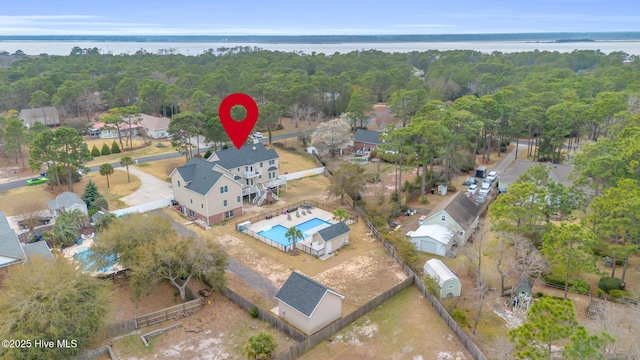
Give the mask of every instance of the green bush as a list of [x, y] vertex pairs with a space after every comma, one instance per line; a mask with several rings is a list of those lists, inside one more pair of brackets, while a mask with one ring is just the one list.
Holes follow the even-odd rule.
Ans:
[[407, 180], [405, 180], [405, 182], [403, 186], [403, 191], [408, 193], [413, 191], [417, 189], [419, 186], [419, 185], [417, 186], [413, 183], [412, 183]]
[[91, 155], [94, 157], [99, 157], [101, 154], [100, 150], [97, 148], [95, 144], [94, 144], [91, 151]]
[[[569, 279], [568, 288], [570, 291], [581, 292], [585, 293], [590, 291], [590, 286], [586, 281], [579, 279]], [[544, 277], [543, 279], [548, 283], [564, 287], [565, 285], [565, 277], [562, 275], [558, 275], [552, 274]]]
[[605, 276], [599, 279], [598, 287], [608, 294], [612, 290], [620, 290], [621, 288], [621, 280], [617, 278], [613, 278], [608, 276]]
[[451, 185], [450, 184], [447, 188], [447, 191], [450, 192], [456, 192], [457, 190], [457, 188], [455, 186]]
[[103, 144], [101, 151], [101, 155], [110, 155], [111, 153], [111, 151], [108, 145], [107, 144]]
[[461, 309], [456, 307], [452, 312], [451, 315], [454, 320], [463, 328], [468, 326], [468, 322], [467, 320], [466, 313], [462, 310]]
[[121, 150], [116, 141], [114, 140], [111, 146], [111, 152], [112, 154], [116, 154], [121, 152]]
[[249, 315], [250, 313], [251, 318], [258, 318], [259, 314], [259, 311], [257, 307], [256, 306], [252, 306], [249, 310]]

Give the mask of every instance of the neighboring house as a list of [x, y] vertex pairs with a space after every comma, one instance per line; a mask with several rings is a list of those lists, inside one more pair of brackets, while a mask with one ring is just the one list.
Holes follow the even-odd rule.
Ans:
[[549, 169], [549, 177], [557, 183], [559, 183], [567, 187], [571, 187], [574, 183], [569, 179], [569, 175], [573, 172], [573, 167], [569, 165], [546, 163], [542, 163], [533, 161], [521, 160], [516, 160], [512, 166], [508, 168], [504, 173], [499, 175], [498, 186], [499, 191], [503, 193], [507, 191], [507, 189], [512, 183], [516, 182], [521, 175], [531, 168], [540, 165], [546, 165]]
[[357, 129], [355, 133], [353, 142], [354, 150], [363, 150], [369, 151], [377, 147], [380, 142], [380, 135], [383, 133], [378, 131], [373, 131], [361, 129]]
[[429, 225], [425, 224], [419, 226], [417, 230], [407, 232], [408, 240], [413, 243], [418, 251], [429, 253], [441, 256], [445, 256], [454, 257], [450, 250], [453, 243], [453, 232], [442, 225], [438, 224]]
[[440, 260], [435, 258], [427, 261], [424, 266], [423, 270], [425, 275], [427, 275], [437, 281], [440, 287], [440, 298], [448, 298], [459, 297], [461, 293], [461, 283], [458, 277]]
[[48, 260], [55, 260], [46, 242], [42, 241], [30, 244], [22, 244], [14, 230], [10, 226], [5, 213], [0, 210], [0, 284], [8, 268], [13, 265], [22, 264], [36, 256], [41, 256]]
[[[98, 137], [101, 139], [113, 139], [118, 138], [118, 131], [115, 126], [101, 122], [94, 123], [92, 128], [88, 129], [90, 134], [94, 134], [99, 133]], [[131, 134], [132, 135], [138, 135], [140, 124], [136, 123], [132, 123], [130, 126], [128, 123], [123, 123], [119, 125], [120, 129], [120, 134], [122, 138], [127, 137]]]
[[27, 260], [27, 257], [20, 242], [18, 237], [13, 229], [11, 228], [5, 213], [0, 210], [0, 271], [1, 273], [5, 267], [23, 263]]
[[339, 249], [348, 243], [350, 230], [346, 224], [342, 221], [320, 230], [312, 236], [312, 249], [319, 251], [324, 250], [324, 254], [330, 254]]
[[180, 205], [182, 213], [188, 217], [200, 219], [208, 225], [212, 225], [243, 214], [243, 205], [241, 192], [242, 184], [234, 179], [234, 175], [219, 165], [197, 157], [193, 157], [184, 166], [174, 169], [170, 175], [172, 182], [174, 198]]
[[278, 312], [279, 316], [299, 329], [309, 336], [338, 319], [342, 316], [342, 302], [344, 296], [315, 281], [314, 280], [296, 272], [292, 272], [276, 295], [278, 302]]
[[438, 224], [442, 225], [451, 231], [454, 235], [454, 241], [453, 245], [464, 246], [471, 235], [478, 225], [479, 220], [480, 208], [462, 192], [459, 192], [449, 198], [441, 202], [431, 211], [427, 217], [421, 224], [424, 225], [433, 225]]
[[29, 109], [22, 109], [19, 114], [18, 118], [24, 121], [24, 125], [29, 128], [37, 122], [41, 123], [48, 126], [60, 126], [60, 121], [59, 114], [57, 108], [53, 106], [44, 107]]
[[170, 119], [165, 117], [158, 117], [150, 115], [144, 114], [139, 114], [140, 121], [140, 125], [144, 130], [149, 138], [154, 139], [160, 139], [169, 137], [167, 130], [169, 125]]
[[68, 212], [72, 211], [73, 209], [77, 209], [87, 216], [88, 216], [88, 210], [87, 205], [76, 193], [70, 192], [63, 192], [56, 197], [56, 199], [52, 200], [47, 203], [49, 208], [51, 212], [54, 216], [58, 216], [60, 212], [64, 210]]
[[24, 251], [28, 260], [32, 259], [37, 256], [39, 256], [47, 260], [53, 261], [54, 259], [53, 255], [49, 247], [45, 241], [40, 241], [36, 242], [22, 245]]

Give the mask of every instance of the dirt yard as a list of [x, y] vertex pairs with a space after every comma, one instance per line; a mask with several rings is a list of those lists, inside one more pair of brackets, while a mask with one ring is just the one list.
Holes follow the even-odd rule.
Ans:
[[327, 341], [319, 345], [300, 358], [304, 360], [345, 359], [398, 359], [471, 360], [471, 356], [464, 348], [442, 319], [437, 314], [415, 287], [411, 286], [335, 335]]
[[160, 283], [149, 295], [136, 299], [128, 279], [124, 278], [117, 278], [113, 280], [103, 280], [106, 281], [111, 281], [113, 285], [112, 290], [113, 295], [112, 300], [112, 306], [107, 318], [107, 323], [114, 323], [131, 319], [135, 317], [145, 315], [181, 303], [180, 296], [178, 290], [166, 281]]
[[[134, 334], [111, 341], [114, 352], [118, 359], [129, 359], [134, 360], [155, 359], [246, 359], [241, 349], [249, 337], [264, 331], [274, 336], [277, 343], [276, 355], [289, 349], [295, 342], [282, 333], [260, 320], [251, 318], [248, 313], [239, 308], [228, 299], [219, 293], [215, 293], [207, 298], [208, 302], [204, 307], [195, 314], [178, 320], [171, 320], [149, 327], [142, 328]], [[139, 336], [157, 329], [166, 328], [178, 323], [182, 326], [149, 340], [150, 348], [145, 348]], [[201, 329], [198, 333], [186, 331], [186, 329]]]

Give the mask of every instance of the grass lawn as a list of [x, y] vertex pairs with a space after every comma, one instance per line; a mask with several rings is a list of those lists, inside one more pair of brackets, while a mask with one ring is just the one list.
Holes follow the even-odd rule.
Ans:
[[185, 157], [176, 158], [154, 161], [155, 162], [141, 163], [133, 166], [144, 172], [154, 176], [161, 180], [170, 181], [170, 173], [177, 167], [185, 165]]
[[[156, 144], [161, 141], [155, 141], [150, 145], [140, 149], [103, 156], [96, 157], [86, 165], [88, 166], [94, 166], [106, 163], [119, 162], [122, 157], [129, 156], [133, 159], [156, 155], [175, 152], [175, 150], [167, 140], [160, 142], [167, 147], [157, 147]], [[110, 148], [114, 140], [118, 143], [117, 139], [89, 139], [84, 141], [86, 142], [90, 151], [95, 143], [98, 150], [102, 149], [103, 144], [107, 144]], [[134, 139], [134, 146], [140, 146], [145, 143], [139, 139]]]
[[[127, 183], [127, 176], [125, 171], [116, 171], [109, 178], [111, 188], [107, 188], [106, 177], [101, 175], [97, 172], [92, 172], [84, 176], [81, 181], [73, 184], [73, 191], [77, 194], [81, 196], [84, 191], [85, 184], [91, 179], [98, 187], [99, 191], [107, 200], [109, 204], [109, 209], [113, 210], [127, 207], [119, 198], [129, 195], [139, 188], [140, 184], [140, 179], [131, 174], [131, 182]], [[0, 209], [5, 212], [8, 216], [19, 215], [24, 204], [36, 203], [43, 209], [47, 209], [47, 201], [54, 199], [59, 194], [69, 189], [66, 185], [60, 187], [54, 186], [54, 192], [50, 190], [49, 186], [42, 184], [43, 185], [27, 186], [0, 192]]]
[[471, 360], [470, 356], [452, 332], [415, 287], [411, 286], [356, 321], [300, 358], [305, 360], [326, 359], [448, 359]]

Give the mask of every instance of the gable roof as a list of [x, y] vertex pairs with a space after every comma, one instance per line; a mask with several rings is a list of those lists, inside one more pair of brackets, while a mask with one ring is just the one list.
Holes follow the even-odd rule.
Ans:
[[517, 181], [520, 176], [528, 170], [539, 165], [546, 165], [549, 169], [549, 177], [557, 183], [559, 183], [565, 186], [570, 186], [574, 183], [569, 178], [569, 176], [573, 170], [573, 167], [569, 165], [546, 163], [524, 160], [516, 160], [512, 167], [510, 167], [505, 171], [504, 175], [500, 176], [499, 181], [505, 184], [511, 184]]
[[439, 242], [443, 244], [448, 245], [451, 241], [453, 237], [453, 232], [445, 227], [439, 224], [424, 224], [419, 226], [417, 230], [408, 232], [407, 235], [412, 238], [419, 237], [430, 237]]
[[210, 190], [219, 180], [223, 175], [223, 174], [213, 169], [215, 165], [199, 157], [192, 157], [187, 163], [186, 165], [176, 168], [176, 169], [182, 177], [186, 183], [184, 187], [205, 196]]
[[429, 219], [436, 215], [441, 211], [446, 211], [454, 220], [454, 221], [464, 229], [468, 229], [478, 216], [481, 209], [462, 192], [458, 192], [457, 194], [438, 204], [430, 213]]
[[432, 258], [425, 263], [423, 270], [426, 273], [430, 276], [436, 278], [440, 286], [446, 281], [452, 279], [457, 279], [457, 277], [440, 259]]
[[274, 149], [266, 149], [262, 143], [257, 143], [255, 144], [245, 144], [239, 149], [231, 148], [215, 152], [209, 157], [208, 161], [221, 166], [226, 169], [231, 169], [248, 165], [252, 165], [256, 163], [280, 158]]
[[2, 211], [0, 211], [0, 267], [8, 266], [25, 261], [27, 258], [20, 242], [15, 232], [10, 226], [6, 214]]
[[140, 118], [141, 118], [140, 123], [143, 127], [154, 130], [158, 130], [167, 129], [170, 121], [170, 119], [165, 117], [158, 117], [150, 115], [144, 114], [139, 114]]
[[28, 127], [37, 121], [41, 122], [46, 125], [53, 124], [59, 124], [59, 114], [57, 108], [53, 106], [48, 106], [46, 107], [23, 109], [21, 110], [18, 116], [18, 118], [23, 120]]
[[361, 129], [357, 129], [354, 136], [354, 141], [356, 142], [360, 142], [374, 144], [379, 144], [381, 132]]
[[47, 260], [54, 260], [53, 254], [45, 241], [38, 241], [38, 242], [27, 244], [22, 245], [25, 254], [27, 259], [31, 259], [36, 256], [40, 256]]
[[338, 223], [325, 228], [318, 231], [318, 234], [326, 241], [333, 239], [350, 231], [347, 225], [342, 221]]
[[63, 192], [56, 197], [56, 199], [51, 200], [47, 203], [50, 209], [55, 210], [64, 209], [76, 204], [86, 204], [76, 193], [70, 192]]
[[307, 317], [310, 317], [326, 293], [330, 292], [344, 299], [344, 296], [332, 290], [310, 278], [294, 271], [285, 282], [275, 297], [298, 311]]

